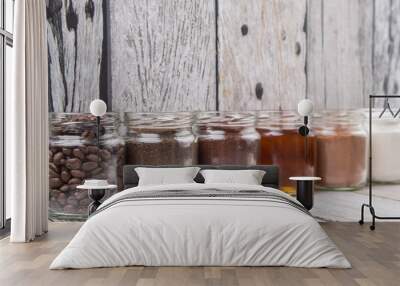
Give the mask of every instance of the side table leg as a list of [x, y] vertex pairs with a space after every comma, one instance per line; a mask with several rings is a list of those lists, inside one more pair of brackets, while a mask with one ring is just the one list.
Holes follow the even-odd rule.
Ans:
[[297, 182], [297, 189], [296, 196], [298, 201], [303, 204], [303, 205], [307, 210], [311, 210], [313, 206], [314, 181], [306, 181], [300, 180], [298, 181]]
[[92, 201], [88, 207], [88, 212], [89, 216], [94, 212], [95, 212], [100, 205], [101, 204], [101, 200], [104, 196], [105, 194], [105, 190], [103, 189], [99, 189], [97, 190], [88, 190], [88, 195], [89, 197]]

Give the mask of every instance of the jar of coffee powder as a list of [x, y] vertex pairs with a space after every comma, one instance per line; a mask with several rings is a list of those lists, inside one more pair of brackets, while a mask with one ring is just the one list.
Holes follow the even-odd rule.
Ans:
[[144, 165], [190, 165], [197, 164], [197, 140], [192, 130], [193, 114], [186, 112], [179, 112], [175, 113], [125, 113], [125, 123], [127, 130], [126, 140], [127, 152], [127, 164]]
[[325, 111], [314, 115], [312, 121], [313, 128], [316, 134], [317, 156], [316, 175], [323, 179], [316, 184], [320, 189], [339, 190], [353, 190], [361, 187], [366, 184], [367, 174], [367, 153], [368, 149], [367, 138], [367, 133], [363, 125], [363, 117], [362, 112], [355, 110], [349, 111]]
[[293, 111], [259, 111], [257, 119], [257, 129], [261, 136], [261, 151], [259, 163], [262, 164], [275, 165], [279, 166], [280, 182], [280, 186], [281, 190], [290, 194], [295, 194], [296, 190], [296, 186], [294, 181], [288, 179], [292, 176], [315, 176], [315, 160], [316, 152], [315, 137], [312, 131], [305, 137], [301, 136], [298, 131], [299, 127], [303, 125], [303, 118]]
[[96, 134], [97, 130], [96, 121], [95, 117], [89, 114], [65, 113], [50, 113], [50, 122], [49, 161], [49, 218], [55, 220], [84, 220], [87, 216], [87, 208], [90, 203], [86, 190], [79, 190], [75, 187], [83, 183], [87, 179], [106, 179], [109, 183], [118, 185], [118, 189], [122, 191], [122, 169], [125, 162], [125, 147], [123, 139], [118, 135], [117, 131], [119, 122], [116, 114], [112, 113], [108, 113], [101, 118], [101, 133], [98, 147]]
[[248, 112], [203, 112], [197, 114], [195, 125], [195, 132], [198, 137], [199, 151], [199, 164], [212, 164], [217, 165], [221, 164], [244, 165], [253, 165], [257, 164], [259, 153], [259, 149], [260, 137], [255, 128], [255, 115]]

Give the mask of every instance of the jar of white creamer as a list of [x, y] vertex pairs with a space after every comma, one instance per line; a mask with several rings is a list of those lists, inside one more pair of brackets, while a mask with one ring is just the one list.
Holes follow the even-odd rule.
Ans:
[[[380, 116], [381, 111], [374, 111], [372, 113], [372, 147], [371, 151], [372, 157], [372, 181], [379, 183], [400, 183], [400, 118], [395, 118], [388, 112], [381, 117]], [[369, 113], [366, 111], [365, 122], [366, 129], [369, 131]]]

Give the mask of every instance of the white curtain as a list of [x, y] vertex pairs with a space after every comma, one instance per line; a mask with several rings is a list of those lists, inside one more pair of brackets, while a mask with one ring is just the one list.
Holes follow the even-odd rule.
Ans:
[[48, 227], [48, 89], [48, 76], [46, 22], [46, 10], [45, 0], [16, 0], [15, 5], [14, 60], [13, 91], [10, 97], [6, 98], [6, 170], [6, 186], [11, 188], [11, 234], [10, 241], [15, 242], [25, 242], [30, 241], [46, 232]]

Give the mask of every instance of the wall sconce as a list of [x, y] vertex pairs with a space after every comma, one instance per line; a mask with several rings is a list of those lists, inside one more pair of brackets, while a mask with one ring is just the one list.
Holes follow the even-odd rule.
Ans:
[[314, 106], [313, 107], [313, 102], [309, 99], [302, 99], [298, 104], [298, 114], [304, 117], [304, 125], [299, 128], [299, 134], [303, 136], [307, 136], [309, 134], [308, 121], [308, 117], [312, 114]]

